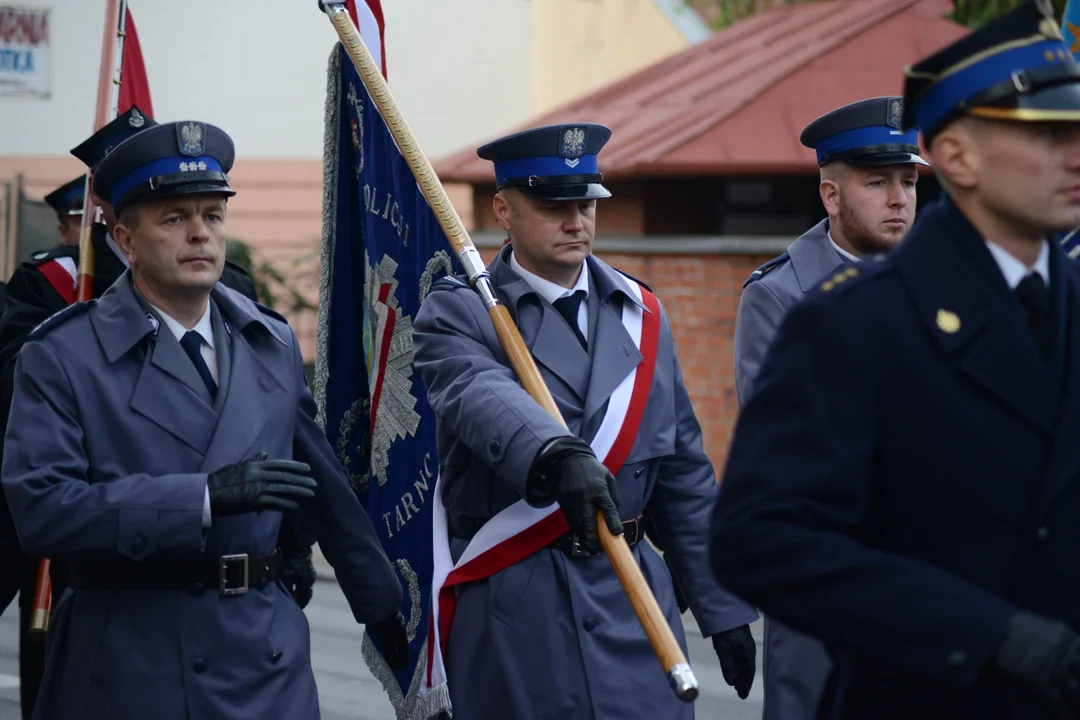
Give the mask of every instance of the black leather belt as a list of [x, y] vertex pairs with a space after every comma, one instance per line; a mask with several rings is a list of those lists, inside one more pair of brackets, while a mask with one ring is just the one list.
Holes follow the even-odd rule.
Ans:
[[210, 589], [216, 588], [221, 595], [238, 595], [246, 593], [251, 587], [260, 587], [283, 577], [283, 561], [280, 549], [275, 549], [271, 554], [264, 556], [250, 556], [246, 554], [226, 555], [214, 560], [197, 563], [140, 562], [128, 561], [94, 562], [73, 562], [68, 565], [67, 586], [77, 590]]
[[[489, 519], [473, 516], [452, 516], [448, 514], [448, 531], [450, 536], [457, 539], [471, 540]], [[595, 554], [585, 552], [581, 547], [577, 536], [567, 532], [548, 545], [548, 548], [561, 550], [571, 557], [590, 557]], [[622, 533], [628, 543], [632, 547], [640, 541], [645, 535], [642, 515], [633, 518], [624, 520]]]

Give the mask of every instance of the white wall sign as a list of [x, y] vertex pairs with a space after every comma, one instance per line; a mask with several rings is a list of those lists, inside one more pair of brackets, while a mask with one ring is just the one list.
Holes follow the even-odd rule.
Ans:
[[0, 95], [27, 95], [47, 97], [50, 93], [50, 73], [49, 14], [49, 10], [8, 7], [0, 7]]

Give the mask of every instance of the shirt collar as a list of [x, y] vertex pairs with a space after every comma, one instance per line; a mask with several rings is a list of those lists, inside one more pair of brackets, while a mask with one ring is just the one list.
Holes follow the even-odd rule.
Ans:
[[129, 267], [129, 263], [126, 257], [119, 248], [115, 241], [107, 231], [105, 237], [108, 246], [124, 265], [124, 267]]
[[999, 246], [989, 241], [985, 241], [987, 246], [1001, 271], [1010, 289], [1015, 290], [1022, 279], [1032, 272], [1038, 272], [1042, 277], [1048, 287], [1050, 283], [1049, 264], [1049, 243], [1043, 241], [1039, 255], [1033, 266], [1029, 267]]
[[[215, 345], [213, 335], [211, 317], [210, 302], [208, 301], [204, 313], [196, 324], [192, 329], [199, 334], [210, 348], [214, 349]], [[188, 331], [176, 320], [156, 306], [150, 303], [151, 307], [160, 315], [165, 324], [179, 341]]]
[[560, 298], [571, 294], [579, 290], [584, 291], [587, 297], [589, 293], [589, 274], [584, 262], [576, 284], [573, 288], [568, 289], [540, 277], [523, 268], [518, 262], [515, 254], [511, 251], [510, 258], [510, 264], [513, 270], [519, 274], [535, 291], [550, 303], [553, 303]]
[[858, 258], [849, 252], [840, 247], [833, 239], [831, 235], [831, 230], [826, 233], [831, 244], [834, 248], [841, 256], [854, 262], [859, 262], [859, 258]]

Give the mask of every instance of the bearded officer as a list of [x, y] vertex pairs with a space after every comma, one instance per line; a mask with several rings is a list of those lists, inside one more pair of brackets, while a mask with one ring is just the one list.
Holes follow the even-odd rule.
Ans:
[[886, 256], [838, 271], [787, 315], [738, 422], [714, 520], [713, 565], [720, 580], [784, 624], [823, 640], [835, 663], [817, 716], [841, 720], [1080, 719], [1080, 578], [1075, 569], [1080, 546], [1080, 459], [1074, 439], [1080, 434], [1080, 272], [1048, 238], [1080, 225], [1080, 70], [1062, 39], [1049, 2], [1028, 2], [909, 68], [905, 85], [905, 127], [919, 127], [945, 195], [921, 213], [908, 238]]
[[158, 125], [128, 138], [101, 161], [94, 173], [94, 191], [117, 209], [116, 241], [131, 266], [100, 299], [70, 306], [33, 330], [18, 356], [1, 479], [21, 541], [29, 553], [65, 562], [69, 588], [57, 603], [48, 638], [46, 671], [34, 718], [315, 718], [319, 716], [306, 617], [282, 586], [281, 553], [275, 549], [283, 513], [293, 513], [304, 530], [319, 539], [358, 622], [369, 624], [393, 668], [408, 662], [408, 642], [401, 612], [402, 586], [315, 419], [297, 338], [283, 318], [219, 283], [225, 250], [227, 178], [234, 156], [232, 140], [212, 124], [185, 122]]
[[[828, 276], [870, 254], [887, 251], [899, 243], [911, 227], [916, 211], [917, 166], [928, 164], [919, 155], [917, 130], [901, 131], [902, 97], [877, 97], [856, 102], [834, 110], [814, 120], [800, 133], [801, 144], [815, 150], [820, 168], [820, 196], [828, 216], [796, 240], [786, 252], [757, 269], [745, 282], [737, 313], [734, 346], [734, 363], [737, 397], [744, 406], [768, 349], [785, 315]], [[820, 643], [767, 617], [764, 622], [763, 671], [765, 720], [813, 720], [830, 665], [828, 654]]]
[[[565, 720], [624, 717], [692, 718], [694, 706], [677, 701], [607, 557], [599, 553], [596, 516], [603, 509], [609, 530], [623, 534], [682, 646], [685, 642], [670, 575], [663, 560], [642, 538], [641, 516], [648, 509], [703, 635], [712, 638], [726, 679], [745, 699], [754, 678], [756, 647], [748, 626], [757, 612], [721, 589], [707, 574], [707, 521], [718, 487], [680, 371], [667, 315], [650, 290], [592, 255], [598, 199], [609, 197], [597, 168], [597, 154], [611, 135], [603, 125], [545, 126], [513, 135], [479, 148], [479, 156], [494, 162], [498, 192], [493, 199], [493, 214], [510, 239], [488, 267], [495, 290], [515, 320], [569, 427], [569, 431], [528, 396], [514, 375], [479, 295], [457, 278], [435, 283], [413, 323], [414, 359], [437, 417], [441, 469], [438, 494], [445, 512], [451, 560], [459, 562], [466, 547], [476, 553], [491, 529], [522, 508], [561, 508], [570, 530], [556, 533], [544, 546], [523, 552], [528, 533], [517, 534], [503, 547], [517, 558], [504, 567], [486, 566], [477, 581], [458, 586], [453, 618], [439, 617], [450, 628], [444, 660], [454, 715], [475, 720], [556, 716]], [[625, 434], [629, 450], [620, 466], [606, 450], [618, 431]], [[653, 379], [633, 395], [629, 375], [635, 371]], [[616, 464], [614, 476], [600, 461]], [[655, 341], [645, 341], [647, 326]]]
[[858, 101], [829, 112], [808, 124], [799, 137], [802, 145], [815, 150], [820, 170], [819, 194], [828, 216], [797, 239], [785, 252], [757, 269], [745, 282], [737, 316], [734, 344], [736, 389], [740, 404], [744, 404], [769, 346], [786, 313], [825, 278], [843, 266], [875, 253], [886, 252], [899, 243], [910, 229], [916, 210], [917, 167], [929, 165], [920, 155], [917, 130], [900, 131], [903, 103], [901, 97], [881, 97]]

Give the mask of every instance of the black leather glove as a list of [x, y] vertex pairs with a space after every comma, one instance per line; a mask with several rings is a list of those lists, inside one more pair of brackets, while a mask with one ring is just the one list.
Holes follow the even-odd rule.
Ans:
[[316, 581], [316, 572], [312, 558], [312, 550], [310, 546], [305, 548], [298, 548], [284, 555], [283, 559], [284, 573], [283, 581], [293, 598], [300, 608], [305, 608], [312, 598], [314, 585]]
[[1017, 612], [1008, 622], [1003, 640], [996, 653], [995, 664], [1001, 671], [1040, 696], [1050, 710], [1063, 719], [1080, 719], [1080, 637], [1066, 624], [1025, 612]]
[[287, 514], [283, 516], [278, 537], [278, 546], [283, 556], [283, 581], [290, 594], [301, 608], [306, 607], [313, 595], [313, 588], [317, 578], [312, 556], [312, 546], [316, 540], [305, 535], [293, 517]]
[[576, 535], [584, 551], [593, 554], [599, 553], [601, 548], [597, 531], [597, 512], [602, 511], [610, 532], [622, 535], [622, 523], [618, 510], [618, 498], [615, 478], [597, 458], [589, 445], [579, 438], [568, 436], [554, 440], [541, 454], [532, 467], [527, 487], [528, 499], [532, 504], [543, 504], [553, 498], [562, 509], [572, 533]]
[[313, 497], [317, 483], [305, 474], [311, 471], [307, 464], [293, 461], [281, 460], [266, 460], [262, 453], [254, 459], [224, 467], [208, 475], [208, 486], [212, 516], [221, 516], [241, 514], [262, 510], [293, 511], [298, 510], [300, 501]]
[[717, 634], [712, 637], [713, 646], [719, 660], [725, 681], [734, 688], [741, 699], [746, 699], [752, 687], [756, 672], [756, 642], [748, 625], [743, 625]]
[[406, 624], [399, 610], [385, 619], [369, 625], [373, 637], [384, 658], [392, 669], [399, 670], [407, 667], [410, 659], [410, 651]]

